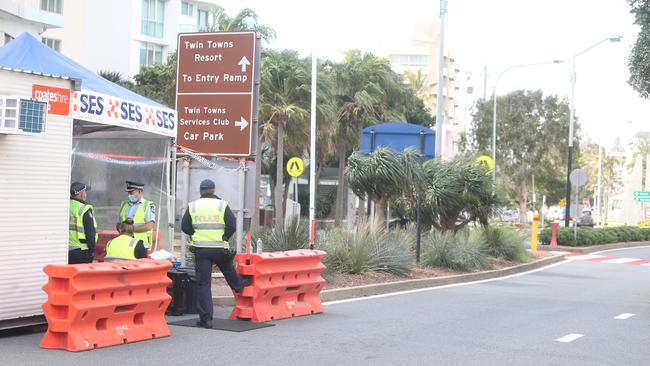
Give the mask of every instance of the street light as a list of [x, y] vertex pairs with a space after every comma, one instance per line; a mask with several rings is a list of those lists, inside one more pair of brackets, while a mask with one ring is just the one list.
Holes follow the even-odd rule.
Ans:
[[566, 195], [565, 222], [565, 227], [569, 227], [570, 208], [571, 196], [571, 187], [570, 176], [572, 169], [573, 142], [574, 138], [574, 121], [575, 109], [574, 105], [575, 101], [575, 91], [576, 75], [575, 62], [577, 57], [606, 42], [620, 42], [622, 35], [613, 35], [603, 39], [581, 51], [573, 55], [572, 60], [571, 88], [570, 111], [570, 118], [569, 135], [568, 148], [567, 171], [566, 185], [567, 183]]
[[492, 141], [492, 159], [494, 163], [493, 176], [493, 183], [496, 188], [496, 130], [497, 108], [496, 96], [497, 86], [499, 79], [507, 72], [513, 69], [532, 66], [536, 66], [550, 64], [559, 64], [565, 62], [562, 60], [553, 60], [551, 61], [536, 63], [516, 65], [507, 68], [500, 73], [496, 79], [493, 88], [493, 121], [492, 128], [493, 126]]

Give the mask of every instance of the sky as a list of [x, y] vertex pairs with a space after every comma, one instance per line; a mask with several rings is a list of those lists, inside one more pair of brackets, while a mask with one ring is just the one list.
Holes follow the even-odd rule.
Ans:
[[[497, 94], [504, 94], [517, 89], [541, 89], [546, 93], [569, 98], [571, 87], [570, 81], [572, 56], [611, 35], [623, 35], [622, 41], [617, 43], [606, 42], [576, 58], [575, 109], [584, 136], [610, 147], [617, 136], [626, 141], [637, 131], [649, 131], [650, 100], [640, 98], [628, 84], [628, 59], [638, 31], [626, 0], [449, 0], [445, 23], [445, 51], [453, 56], [462, 72], [470, 73], [476, 97], [483, 95], [484, 67], [487, 67], [488, 96], [492, 91], [494, 80], [505, 69], [515, 65], [561, 60], [565, 63], [521, 68], [507, 72], [499, 79]], [[315, 52], [322, 58], [339, 59], [344, 50], [354, 48], [383, 55], [409, 47], [416, 20], [437, 21], [439, 17], [439, 1], [400, 0], [391, 2], [339, 0], [320, 2], [289, 0], [220, 0], [220, 4], [232, 14], [245, 6], [257, 11], [260, 23], [274, 27], [278, 38], [270, 43], [269, 47], [295, 49], [305, 56]]]

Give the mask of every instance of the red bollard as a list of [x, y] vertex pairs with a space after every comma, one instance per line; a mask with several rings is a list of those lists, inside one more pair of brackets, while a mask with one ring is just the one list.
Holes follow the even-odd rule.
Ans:
[[559, 246], [558, 245], [557, 240], [557, 232], [559, 224], [557, 223], [552, 223], [551, 226], [552, 234], [550, 244], [550, 246], [555, 247]]

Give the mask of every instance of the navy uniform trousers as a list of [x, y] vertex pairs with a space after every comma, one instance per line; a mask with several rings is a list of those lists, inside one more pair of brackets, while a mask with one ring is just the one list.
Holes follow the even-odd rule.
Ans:
[[234, 268], [230, 251], [225, 249], [217, 248], [194, 248], [195, 262], [195, 268], [197, 279], [197, 289], [198, 295], [197, 308], [200, 316], [200, 320], [204, 322], [213, 318], [213, 306], [211, 290], [211, 285], [212, 265], [216, 264], [224, 276], [229, 286], [236, 292], [240, 293], [243, 287], [242, 279]]

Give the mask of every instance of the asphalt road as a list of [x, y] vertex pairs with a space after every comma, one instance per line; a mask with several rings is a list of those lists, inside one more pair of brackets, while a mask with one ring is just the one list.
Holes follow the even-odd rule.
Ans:
[[[172, 337], [79, 353], [41, 349], [37, 346], [43, 334], [32, 334], [0, 338], [0, 365], [170, 365], [175, 364], [208, 365], [220, 364], [235, 365], [561, 365], [650, 365], [650, 267], [644, 266], [578, 261], [570, 261], [534, 272], [499, 280], [370, 298], [362, 300], [327, 304], [324, 314], [274, 322], [277, 326], [240, 333], [171, 326]], [[608, 256], [650, 259], [650, 247], [606, 252]], [[226, 317], [230, 309], [218, 308], [215, 317]]]

